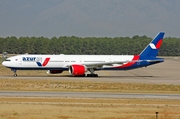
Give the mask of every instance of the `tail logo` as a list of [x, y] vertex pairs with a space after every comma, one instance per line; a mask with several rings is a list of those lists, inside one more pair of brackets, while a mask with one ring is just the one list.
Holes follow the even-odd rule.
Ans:
[[163, 40], [161, 40], [163, 39], [159, 40], [157, 44], [156, 43], [156, 47], [158, 50], [161, 46]]
[[38, 66], [43, 67], [47, 65], [50, 59], [51, 58], [46, 58], [43, 63], [39, 62], [36, 62]]
[[155, 45], [152, 43], [149, 44], [152, 49], [159, 49], [161, 47], [162, 41], [163, 40], [159, 40], [157, 44]]
[[157, 49], [155, 45], [152, 43], [149, 44], [152, 49]]

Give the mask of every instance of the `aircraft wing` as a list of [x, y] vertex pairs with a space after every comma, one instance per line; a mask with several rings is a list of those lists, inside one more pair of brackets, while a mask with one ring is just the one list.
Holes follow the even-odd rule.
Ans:
[[113, 66], [113, 64], [120, 64], [118, 65], [123, 64], [128, 62], [126, 61], [127, 62], [123, 61], [125, 62], [106, 62], [92, 63], [87, 63], [89, 64], [83, 63], [83, 65], [84, 65], [88, 68], [99, 68], [104, 66], [105, 65], [109, 66]]
[[[109, 66], [119, 65], [127, 63], [132, 63], [130, 62], [134, 63], [132, 62], [137, 62], [140, 60], [135, 60], [131, 61], [126, 61], [112, 62], [113, 61], [109, 62], [100, 62], [96, 63], [98, 62], [94, 63], [82, 63], [78, 65], [83, 65], [87, 67], [88, 68], [100, 68], [104, 66], [104, 65]], [[68, 68], [70, 65], [67, 65]], [[71, 63], [71, 65], [72, 65], [72, 64]]]

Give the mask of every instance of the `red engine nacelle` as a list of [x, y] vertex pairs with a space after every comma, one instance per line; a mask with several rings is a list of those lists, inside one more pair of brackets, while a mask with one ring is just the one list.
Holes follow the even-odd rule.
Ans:
[[63, 72], [63, 70], [48, 70], [48, 72], [46, 73], [53, 74], [58, 74]]
[[79, 76], [84, 75], [87, 70], [85, 66], [81, 65], [71, 65], [69, 68], [69, 72], [74, 76]]

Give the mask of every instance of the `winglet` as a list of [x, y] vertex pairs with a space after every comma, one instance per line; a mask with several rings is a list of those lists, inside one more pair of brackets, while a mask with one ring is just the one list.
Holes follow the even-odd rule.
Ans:
[[165, 33], [163, 32], [161, 32], [156, 35], [156, 36], [147, 46], [140, 54], [140, 56], [147, 57], [156, 57], [158, 54], [159, 48], [160, 48], [163, 41], [163, 38]]

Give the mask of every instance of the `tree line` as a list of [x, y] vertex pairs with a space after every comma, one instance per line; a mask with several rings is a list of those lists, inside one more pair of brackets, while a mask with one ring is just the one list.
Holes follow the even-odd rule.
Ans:
[[[0, 37], [0, 51], [1, 53], [6, 52], [8, 52], [8, 54], [23, 54], [27, 53], [32, 54], [92, 54], [113, 55], [120, 55], [139, 54], [146, 46], [146, 45], [153, 39], [146, 36], [140, 36], [136, 35], [131, 38], [129, 37], [116, 37], [112, 38], [106, 37], [85, 37], [85, 38], [73, 36], [70, 37], [66, 36], [48, 38], [41, 36], [43, 37], [20, 37], [18, 38], [14, 36], [10, 37], [5, 37], [7, 38]], [[180, 38], [169, 37], [165, 37], [161, 48], [159, 51], [159, 55], [162, 56], [180, 56]]]

